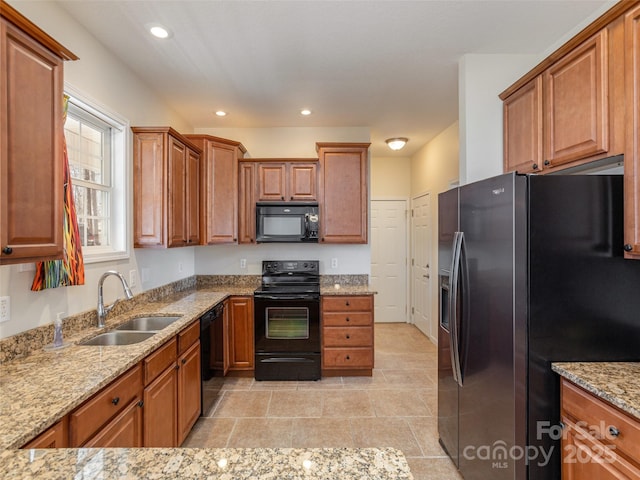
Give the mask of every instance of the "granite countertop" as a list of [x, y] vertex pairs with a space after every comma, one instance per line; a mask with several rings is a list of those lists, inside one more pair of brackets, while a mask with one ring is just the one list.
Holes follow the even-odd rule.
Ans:
[[372, 295], [377, 293], [376, 291], [372, 290], [370, 286], [366, 285], [348, 285], [337, 284], [328, 286], [321, 285], [321, 295], [329, 296], [348, 295]]
[[552, 369], [557, 373], [588, 391], [619, 408], [640, 421], [640, 363], [636, 362], [559, 362], [552, 364]]
[[[70, 346], [58, 350], [37, 352], [23, 358], [14, 360], [0, 366], [0, 448], [18, 448], [39, 434], [145, 357], [199, 317], [213, 306], [226, 298], [231, 292], [221, 292], [210, 289], [202, 289], [183, 292], [169, 296], [161, 301], [141, 304], [124, 314], [108, 318], [104, 329], [93, 328], [64, 339]], [[180, 319], [143, 342], [131, 345], [109, 346], [83, 346], [76, 343], [111, 329], [130, 318], [149, 314], [172, 315], [180, 316]]]
[[271, 449], [238, 449], [147, 448], [143, 449], [64, 449], [8, 451], [0, 452], [0, 476], [4, 479], [17, 479], [24, 480], [40, 478], [55, 479], [83, 478], [118, 479], [205, 479], [209, 478], [226, 479], [291, 479], [320, 480], [413, 479], [406, 460], [401, 451], [391, 448], [360, 448], [293, 449], [289, 448]]

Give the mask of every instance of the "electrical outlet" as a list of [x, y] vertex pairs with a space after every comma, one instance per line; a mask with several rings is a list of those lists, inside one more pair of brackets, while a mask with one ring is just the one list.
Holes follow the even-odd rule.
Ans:
[[184, 267], [183, 263], [181, 262], [179, 262], [178, 265], [178, 271], [179, 273], [183, 273]]
[[129, 275], [129, 286], [132, 288], [137, 286], [137, 271], [135, 270], [130, 270]]
[[338, 268], [338, 259], [336, 258], [331, 258], [331, 268], [334, 269]]
[[241, 258], [243, 259], [240, 259], [240, 268], [242, 269], [246, 269], [247, 267], [247, 262], [245, 258]]
[[0, 297], [0, 323], [4, 322], [8, 322], [10, 319], [10, 297], [8, 296], [2, 296], [4, 297]]

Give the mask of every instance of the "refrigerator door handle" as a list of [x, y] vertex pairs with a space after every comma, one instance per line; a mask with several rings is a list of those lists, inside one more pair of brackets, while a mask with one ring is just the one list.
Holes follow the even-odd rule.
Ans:
[[453, 374], [454, 379], [461, 387], [463, 382], [460, 365], [459, 342], [460, 339], [458, 329], [458, 287], [460, 275], [460, 268], [462, 244], [464, 236], [463, 232], [455, 232], [453, 242], [453, 251], [451, 268], [449, 305], [449, 322], [450, 350]]

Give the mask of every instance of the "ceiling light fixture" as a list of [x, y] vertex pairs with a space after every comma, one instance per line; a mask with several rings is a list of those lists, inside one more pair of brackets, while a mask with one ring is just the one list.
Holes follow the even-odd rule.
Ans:
[[223, 117], [227, 115], [227, 112], [220, 110], [219, 110], [215, 112], [215, 115], [221, 117]]
[[390, 138], [386, 140], [385, 141], [389, 147], [390, 148], [395, 151], [402, 149], [408, 141], [408, 138], [404, 137], [393, 137], [395, 138]]
[[301, 115], [306, 116], [310, 115], [313, 112], [309, 109], [302, 109], [300, 112]]
[[165, 27], [159, 24], [148, 24], [147, 27], [150, 33], [157, 38], [161, 39], [165, 39], [171, 37], [172, 35], [171, 31]]

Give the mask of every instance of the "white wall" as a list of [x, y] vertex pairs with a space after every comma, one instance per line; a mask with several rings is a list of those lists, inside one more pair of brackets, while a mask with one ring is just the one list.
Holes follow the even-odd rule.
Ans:
[[407, 157], [371, 157], [371, 195], [373, 199], [384, 199], [395, 198], [393, 199], [409, 198], [411, 189], [411, 158]]
[[[192, 126], [172, 110], [88, 32], [54, 2], [10, 2], [15, 8], [66, 47], [80, 57], [79, 61], [65, 63], [65, 84], [100, 105], [126, 119], [132, 125], [171, 125], [182, 131], [192, 131]], [[34, 271], [21, 272], [18, 265], [0, 267], [0, 296], [10, 296], [10, 321], [0, 324], [0, 339], [51, 322], [58, 312], [65, 312], [65, 316], [95, 308], [97, 300], [97, 281], [101, 274], [107, 270], [114, 269], [124, 273], [127, 278], [131, 270], [137, 271], [138, 285], [132, 289], [136, 292], [192, 275], [194, 268], [194, 248], [165, 251], [149, 251], [133, 250], [131, 236], [128, 241], [132, 254], [130, 259], [85, 265], [85, 286], [66, 287], [34, 292], [30, 290]], [[105, 300], [109, 302], [122, 295], [121, 288], [116, 280], [110, 278], [105, 284]], [[148, 266], [151, 270], [148, 281], [141, 285], [138, 265]], [[131, 191], [131, 147], [126, 160], [128, 168], [128, 190]], [[183, 272], [177, 272], [179, 263], [183, 265]], [[131, 197], [128, 205], [131, 212]], [[128, 218], [130, 228], [132, 219]]]
[[540, 55], [490, 55], [468, 54], [463, 56], [459, 63], [459, 112], [460, 134], [460, 183], [464, 184], [498, 175], [503, 173], [503, 143], [502, 102], [498, 95], [533, 67], [542, 59]]

